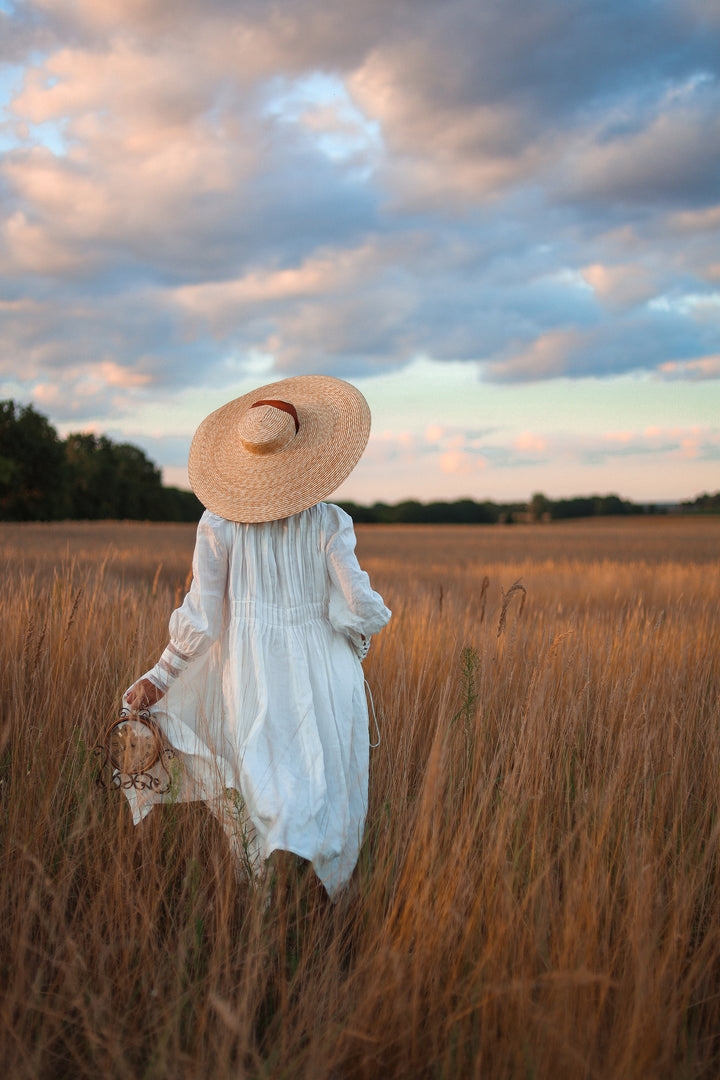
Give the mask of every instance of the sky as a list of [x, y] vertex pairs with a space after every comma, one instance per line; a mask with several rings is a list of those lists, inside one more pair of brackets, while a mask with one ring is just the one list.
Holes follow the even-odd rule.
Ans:
[[186, 461], [192, 434], [205, 415], [234, 397], [292, 374], [329, 373], [355, 382], [370, 403], [374, 425], [366, 454], [337, 496], [362, 502], [461, 498], [508, 500], [614, 492], [639, 501], [673, 501], [720, 489], [720, 2], [714, 0], [173, 0], [0, 0], [0, 397], [35, 406], [64, 434], [87, 430], [139, 445], [162, 468], [165, 482], [187, 487]]

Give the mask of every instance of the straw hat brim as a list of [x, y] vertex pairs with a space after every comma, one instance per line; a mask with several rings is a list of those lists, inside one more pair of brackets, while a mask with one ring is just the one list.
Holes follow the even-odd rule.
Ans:
[[[293, 515], [323, 500], [347, 478], [361, 457], [369, 436], [371, 419], [369, 407], [362, 394], [352, 385], [336, 377], [313, 375], [293, 377], [263, 386], [228, 403], [209, 415], [197, 429], [190, 450], [188, 471], [191, 488], [206, 508], [229, 520], [248, 523], [276, 520]], [[257, 454], [247, 449], [238, 436], [238, 426], [243, 416], [257, 400], [284, 400], [295, 406], [299, 427], [287, 445], [271, 453]]]

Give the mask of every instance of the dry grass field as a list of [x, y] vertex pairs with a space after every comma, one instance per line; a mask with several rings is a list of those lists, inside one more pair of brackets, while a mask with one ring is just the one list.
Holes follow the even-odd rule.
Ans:
[[123, 796], [96, 786], [92, 747], [127, 686], [154, 661], [165, 640], [168, 615], [185, 588], [194, 535], [193, 527], [114, 523], [1, 526], [0, 927], [0, 1057], [6, 1077], [179, 1080], [255, 1077], [319, 1080], [354, 1078], [691, 1078], [720, 1076], [720, 519], [661, 518], [532, 526], [359, 528], [359, 557], [395, 614], [364, 664], [380, 720], [383, 744], [373, 752], [367, 832], [352, 891], [335, 906], [288, 860], [271, 903], [236, 884], [223, 836], [203, 806], [166, 806], [134, 831]]

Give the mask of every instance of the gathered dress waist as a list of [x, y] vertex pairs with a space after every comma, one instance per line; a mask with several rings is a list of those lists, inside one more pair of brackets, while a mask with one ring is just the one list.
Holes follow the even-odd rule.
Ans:
[[314, 602], [308, 602], [295, 606], [271, 604], [257, 599], [247, 599], [231, 601], [233, 619], [237, 621], [251, 621], [280, 627], [297, 626], [327, 618], [327, 605], [324, 601]]

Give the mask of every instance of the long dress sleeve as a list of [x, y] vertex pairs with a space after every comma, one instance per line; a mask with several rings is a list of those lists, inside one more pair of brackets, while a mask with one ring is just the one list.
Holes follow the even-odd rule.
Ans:
[[228, 572], [228, 551], [225, 533], [227, 522], [206, 510], [199, 522], [193, 559], [193, 577], [191, 587], [181, 606], [172, 613], [169, 623], [169, 643], [155, 666], [145, 677], [162, 690], [166, 690], [192, 661], [202, 656], [219, 637], [223, 626], [223, 614]]
[[326, 514], [326, 554], [328, 569], [332, 585], [329, 601], [329, 619], [335, 630], [348, 636], [353, 644], [359, 649], [363, 640], [382, 629], [390, 619], [392, 613], [385, 605], [380, 595], [371, 588], [368, 574], [360, 568], [355, 552], [356, 540], [351, 517], [339, 507], [327, 503]]

